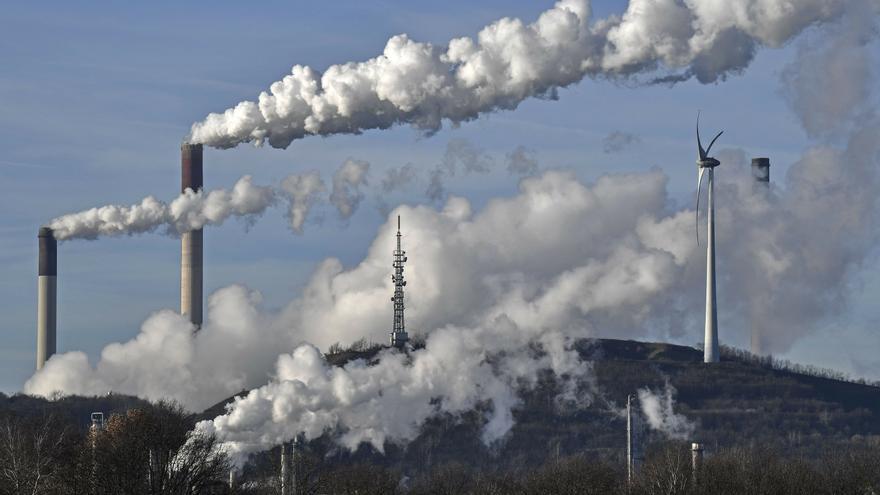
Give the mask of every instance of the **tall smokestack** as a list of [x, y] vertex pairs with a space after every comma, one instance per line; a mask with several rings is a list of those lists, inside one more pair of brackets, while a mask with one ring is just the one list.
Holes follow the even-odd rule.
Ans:
[[[770, 158], [762, 157], [751, 159], [752, 176], [754, 180], [754, 187], [758, 190], [755, 192], [767, 192], [769, 187], [770, 177]], [[753, 321], [751, 330], [750, 347], [751, 353], [755, 355], [765, 355], [764, 340], [764, 330], [759, 321]]]
[[40, 370], [46, 362], [56, 351], [57, 271], [57, 242], [51, 228], [43, 227], [39, 229], [38, 238], [39, 252], [38, 259], [38, 300], [36, 369]]
[[770, 178], [770, 158], [762, 157], [760, 158], [753, 158], [751, 161], [752, 175], [756, 183], [763, 184], [769, 184]]
[[[203, 231], [201, 229], [184, 233], [181, 238], [181, 269], [180, 292], [180, 314], [188, 315], [190, 320], [198, 329], [201, 325], [203, 320]], [[191, 189], [197, 192], [203, 188], [203, 148], [201, 144], [195, 144], [183, 143], [181, 147], [181, 161], [182, 173], [181, 192]]]

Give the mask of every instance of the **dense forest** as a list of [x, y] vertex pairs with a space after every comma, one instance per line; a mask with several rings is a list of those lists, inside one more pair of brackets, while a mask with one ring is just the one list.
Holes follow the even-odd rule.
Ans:
[[[549, 375], [534, 389], [523, 390], [524, 405], [516, 411], [516, 427], [501, 444], [486, 448], [478, 439], [484, 411], [476, 410], [461, 417], [437, 416], [424, 425], [421, 435], [408, 445], [388, 445], [383, 455], [364, 445], [354, 453], [339, 448], [333, 441], [333, 433], [295, 446], [291, 469], [298, 494], [591, 493], [738, 493], [880, 493], [880, 387], [824, 370], [799, 366], [726, 348], [718, 365], [703, 365], [700, 351], [691, 347], [613, 340], [580, 341], [578, 351], [593, 364], [595, 383], [584, 384], [590, 407], [567, 409], [553, 400], [559, 388]], [[280, 493], [280, 447], [253, 455], [230, 480], [231, 465], [212, 437], [194, 437], [189, 433], [196, 421], [222, 413], [225, 401], [197, 415], [166, 402], [152, 403], [127, 396], [38, 398], [0, 395], [0, 494], [130, 494]], [[621, 412], [627, 397], [641, 390], [673, 391], [674, 413], [688, 422], [685, 439], [642, 423], [639, 438], [644, 460], [630, 483], [625, 468], [626, 426]], [[346, 349], [336, 346], [327, 353], [328, 361], [340, 365], [355, 359], [372, 359], [379, 348], [360, 343]], [[694, 471], [689, 442], [702, 442], [706, 455]], [[103, 427], [92, 428], [92, 412], [103, 413]]]

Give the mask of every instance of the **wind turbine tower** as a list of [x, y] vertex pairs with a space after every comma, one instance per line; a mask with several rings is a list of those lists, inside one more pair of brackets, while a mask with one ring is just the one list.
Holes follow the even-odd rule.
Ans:
[[698, 113], [696, 130], [698, 146], [698, 181], [696, 211], [697, 242], [699, 246], [699, 202], [702, 183], [704, 175], [707, 175], [708, 203], [708, 222], [706, 298], [704, 345], [704, 363], [714, 363], [719, 361], [719, 350], [716, 299], [715, 261], [714, 196], [714, 169], [720, 165], [720, 161], [708, 155], [711, 147], [724, 131], [719, 132], [712, 140], [707, 149], [703, 149], [700, 138], [699, 127], [699, 115]]
[[400, 216], [398, 216], [398, 228], [396, 236], [396, 249], [393, 254], [393, 263], [394, 273], [392, 277], [395, 287], [394, 295], [391, 299], [393, 303], [393, 329], [390, 335], [390, 342], [391, 346], [403, 349], [408, 341], [408, 335], [405, 330], [404, 315], [404, 287], [407, 283], [404, 279], [404, 265], [407, 259], [401, 245]]

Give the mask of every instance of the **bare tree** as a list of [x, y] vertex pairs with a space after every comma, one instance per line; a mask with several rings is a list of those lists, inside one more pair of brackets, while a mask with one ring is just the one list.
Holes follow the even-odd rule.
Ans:
[[39, 419], [30, 421], [12, 417], [6, 417], [0, 426], [0, 493], [13, 495], [34, 495], [40, 493], [48, 493], [60, 485], [59, 473], [62, 465], [57, 461], [63, 449], [67, 431], [54, 416], [46, 415]]
[[110, 417], [105, 428], [94, 441], [96, 467], [95, 476], [96, 493], [117, 494], [179, 494], [194, 495], [208, 493], [227, 480], [230, 464], [225, 454], [221, 452], [214, 438], [191, 432], [193, 424], [183, 409], [174, 403], [161, 402], [148, 408], [131, 409], [124, 414], [115, 414]]
[[682, 444], [671, 444], [654, 452], [648, 456], [637, 477], [636, 486], [636, 491], [652, 495], [674, 495], [690, 493], [692, 486], [691, 452]]

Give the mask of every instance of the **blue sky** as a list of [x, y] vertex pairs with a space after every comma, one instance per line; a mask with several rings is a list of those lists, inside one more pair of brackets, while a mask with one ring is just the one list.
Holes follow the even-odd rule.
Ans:
[[[123, 3], [19, 2], [6, 5], [0, 21], [0, 104], [0, 185], [0, 271], [0, 391], [17, 392], [33, 371], [36, 279], [36, 229], [59, 214], [111, 203], [129, 204], [151, 194], [168, 201], [179, 189], [179, 144], [193, 121], [255, 95], [298, 63], [321, 69], [333, 63], [370, 58], [380, 52], [389, 36], [403, 32], [418, 40], [443, 44], [452, 37], [475, 34], [480, 27], [504, 15], [532, 20], [552, 2], [492, 1], [454, 2], [264, 2], [258, 3], [176, 2]], [[235, 282], [261, 290], [269, 307], [278, 307], [294, 297], [319, 260], [334, 255], [350, 266], [362, 258], [383, 218], [376, 209], [377, 182], [385, 169], [411, 163], [425, 169], [439, 163], [450, 139], [467, 139], [501, 161], [520, 144], [534, 150], [542, 167], [571, 167], [586, 181], [605, 173], [662, 168], [671, 178], [670, 189], [681, 202], [691, 201], [693, 185], [692, 119], [696, 108], [704, 109], [707, 127], [727, 129], [723, 146], [743, 148], [752, 156], [771, 156], [774, 177], [779, 178], [809, 142], [780, 95], [779, 70], [793, 56], [793, 47], [762, 51], [746, 73], [716, 85], [685, 84], [636, 88], [589, 80], [560, 91], [558, 101], [529, 100], [512, 112], [497, 113], [429, 137], [407, 127], [352, 136], [304, 139], [283, 150], [245, 146], [229, 151], [205, 150], [205, 187], [229, 187], [241, 174], [252, 174], [258, 184], [272, 183], [289, 174], [318, 168], [326, 179], [347, 157], [370, 161], [373, 181], [364, 206], [345, 224], [326, 211], [322, 222], [308, 224], [304, 236], [293, 235], [276, 209], [252, 226], [234, 222], [206, 231], [206, 292]], [[179, 241], [158, 235], [63, 243], [59, 250], [59, 351], [84, 350], [94, 359], [106, 343], [130, 339], [153, 310], [177, 307]], [[786, 358], [880, 378], [880, 369], [854, 366], [860, 340], [879, 343], [874, 329], [880, 314], [870, 306], [880, 287], [875, 255], [856, 282], [848, 313], [829, 323], [826, 331], [797, 345]], [[478, 207], [491, 197], [515, 193], [517, 181], [498, 168], [492, 175], [451, 180], [449, 191], [471, 199]], [[620, 154], [603, 154], [602, 138], [617, 130], [639, 135], [642, 142]], [[390, 204], [425, 202], [423, 184], [385, 200]], [[594, 2], [597, 17], [624, 10], [625, 2]]]

